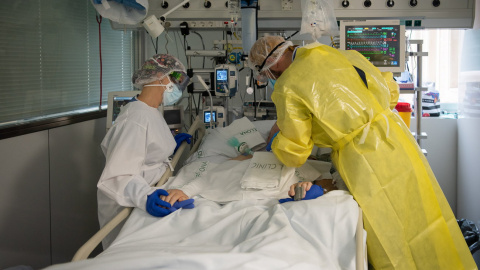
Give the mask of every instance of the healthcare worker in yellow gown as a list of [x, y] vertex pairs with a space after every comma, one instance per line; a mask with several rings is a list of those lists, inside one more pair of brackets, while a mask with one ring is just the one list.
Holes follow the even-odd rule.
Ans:
[[391, 111], [398, 99], [398, 87], [391, 73], [382, 73], [358, 52], [338, 50], [319, 43], [314, 43], [296, 49], [291, 42], [275, 36], [267, 36], [256, 41], [249, 52], [249, 65], [254, 71], [257, 79], [264, 82], [268, 80], [275, 85], [272, 97], [277, 109], [277, 123], [279, 130], [272, 143], [272, 152], [287, 166], [298, 167], [305, 163], [314, 145], [321, 147], [332, 147], [332, 161], [364, 213], [364, 227], [367, 232], [367, 246], [369, 262], [375, 269], [476, 269], [475, 263], [448, 203], [424, 155], [402, 119]]

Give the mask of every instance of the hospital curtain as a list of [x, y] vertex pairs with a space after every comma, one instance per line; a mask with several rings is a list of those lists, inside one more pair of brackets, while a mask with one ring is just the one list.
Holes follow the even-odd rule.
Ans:
[[[69, 113], [99, 109], [100, 97], [99, 33], [95, 10], [89, 0], [1, 0], [0, 6], [0, 124], [19, 123], [24, 121]], [[102, 105], [106, 105], [109, 91], [132, 90], [131, 80], [133, 56], [132, 48], [133, 36], [131, 32], [112, 30], [108, 19], [102, 18], [101, 27], [103, 78]]]

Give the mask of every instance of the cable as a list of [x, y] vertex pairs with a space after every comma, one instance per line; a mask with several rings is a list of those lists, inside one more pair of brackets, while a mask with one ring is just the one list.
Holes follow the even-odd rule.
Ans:
[[199, 114], [199, 110], [201, 102], [202, 97], [202, 93], [200, 93], [198, 97], [198, 106], [196, 108], [196, 114], [198, 115]]
[[[157, 49], [154, 42], [153, 38], [151, 36], [151, 39], [152, 45], [157, 55]], [[158, 41], [158, 38], [157, 39]]]
[[102, 103], [103, 89], [103, 82], [102, 84], [103, 78], [103, 72], [102, 55], [101, 36], [101, 28], [102, 16], [97, 14], [96, 15], [96, 20], [98, 24], [99, 38], [99, 50], [100, 68], [100, 95], [99, 110], [101, 110]]
[[[182, 46], [184, 50], [185, 56], [187, 63], [188, 65], [188, 58], [186, 54], [186, 47], [185, 49], [184, 44], [181, 43], [181, 39], [180, 34], [178, 31], [174, 33], [177, 35], [173, 35], [177, 38], [178, 35], [178, 38], [180, 42], [179, 42]], [[180, 55], [177, 56], [180, 57]], [[178, 50], [178, 45], [177, 48]]]
[[[168, 36], [168, 29], [165, 29], [166, 34], [166, 38], [165, 49], [167, 54], [169, 54], [168, 47], [167, 48], [169, 41], [167, 34]], [[157, 49], [158, 47], [158, 36], [157, 38]]]
[[[200, 37], [202, 44], [203, 50], [205, 50], [205, 46], [203, 38], [198, 32], [194, 31], [192, 31], [192, 32]], [[203, 63], [202, 67], [205, 68], [205, 58], [206, 58], [204, 55], [203, 59]]]
[[289, 40], [290, 38], [294, 36], [298, 33], [300, 32], [298, 30], [291, 35], [286, 38], [285, 39], [285, 40]]
[[180, 54], [178, 48], [179, 47], [178, 44], [177, 39], [174, 31], [174, 36], [175, 40], [173, 41], [176, 43], [176, 47], [175, 45], [176, 49], [178, 58], [179, 56], [180, 58]]
[[256, 2], [255, 13], [255, 18], [256, 22], [255, 25], [256, 29], [256, 33], [255, 40], [257, 40], [259, 35], [258, 34], [258, 11], [259, 7], [258, 5], [258, 1]]

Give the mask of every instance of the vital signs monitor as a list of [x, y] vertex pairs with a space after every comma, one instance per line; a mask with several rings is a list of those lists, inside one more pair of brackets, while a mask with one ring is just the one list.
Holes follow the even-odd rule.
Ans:
[[340, 48], [346, 50], [355, 50], [359, 52], [381, 71], [400, 72], [405, 71], [405, 26], [400, 24], [398, 20], [371, 20], [367, 21], [340, 21]]

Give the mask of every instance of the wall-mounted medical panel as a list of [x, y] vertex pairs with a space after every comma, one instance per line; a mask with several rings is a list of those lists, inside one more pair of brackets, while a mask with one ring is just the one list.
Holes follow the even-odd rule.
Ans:
[[[329, 0], [334, 9], [337, 20], [366, 19], [396, 19], [412, 21], [412, 25], [406, 28], [472, 28], [474, 19], [475, 0], [344, 0]], [[181, 21], [192, 21], [203, 22], [214, 21], [223, 23], [238, 15], [238, 20], [241, 21], [240, 10], [231, 8], [239, 5], [238, 1], [230, 0], [192, 0], [185, 5], [181, 5], [182, 0], [150, 0], [147, 17], [154, 14], [159, 18], [167, 14], [166, 21], [171, 23], [171, 27], [178, 27]], [[259, 0], [258, 25], [260, 29], [283, 29], [290, 30], [299, 29], [302, 16], [301, 5], [301, 0]], [[140, 24], [135, 26], [126, 26], [112, 23], [112, 27], [116, 29], [135, 28], [141, 28]]]

